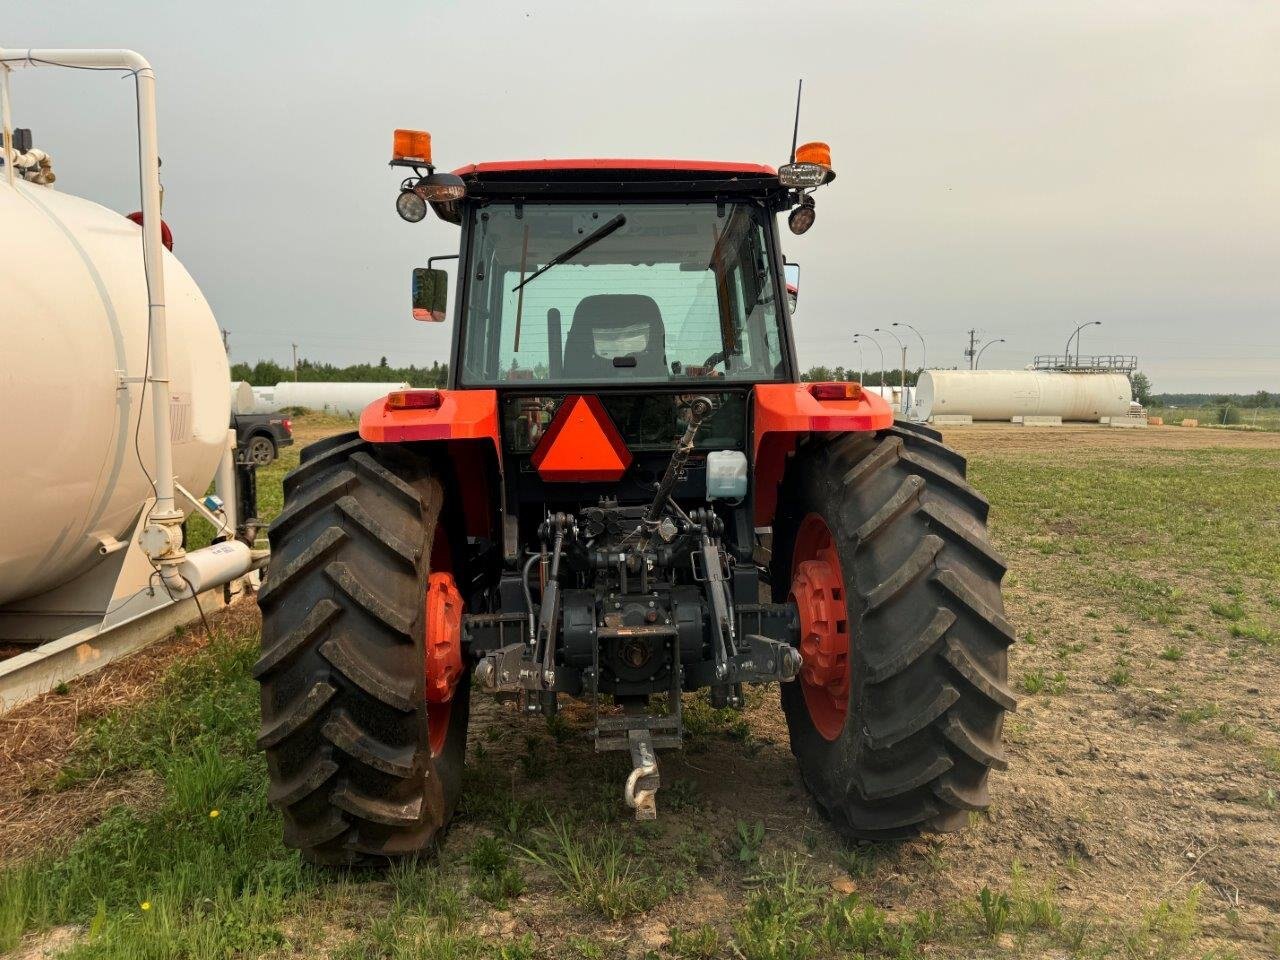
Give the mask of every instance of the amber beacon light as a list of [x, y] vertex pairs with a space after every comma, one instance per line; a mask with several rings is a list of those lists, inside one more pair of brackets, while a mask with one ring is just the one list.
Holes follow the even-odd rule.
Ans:
[[431, 136], [429, 132], [403, 129], [395, 129], [393, 139], [393, 161], [406, 161], [427, 166], [431, 166]]

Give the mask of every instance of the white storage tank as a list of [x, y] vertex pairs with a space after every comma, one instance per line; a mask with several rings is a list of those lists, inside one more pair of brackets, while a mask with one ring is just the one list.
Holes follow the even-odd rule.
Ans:
[[233, 381], [230, 385], [230, 391], [231, 413], [236, 414], [249, 414], [254, 412], [255, 398], [251, 385], [245, 381]]
[[409, 384], [405, 382], [305, 382], [281, 381], [271, 390], [269, 399], [255, 389], [258, 412], [273, 412], [288, 408], [304, 408], [309, 410], [347, 416], [357, 416], [366, 406], [393, 391], [409, 389]]
[[[86, 200], [19, 180], [11, 186], [0, 173], [0, 404], [6, 412], [0, 427], [0, 446], [7, 464], [0, 503], [0, 604], [35, 595], [68, 581], [99, 561], [102, 539], [127, 540], [152, 487], [137, 457], [154, 473], [150, 394], [137, 438], [142, 383], [125, 381], [144, 376], [149, 311], [140, 228], [121, 214]], [[189, 490], [202, 494], [212, 480], [225, 446], [230, 414], [228, 365], [217, 324], [196, 283], [172, 255], [165, 252], [173, 453], [176, 478]]]
[[1034, 416], [1060, 417], [1064, 421], [1098, 421], [1102, 418], [1127, 415], [1133, 392], [1128, 377], [1121, 373], [1082, 373], [1024, 370], [932, 370], [921, 373], [916, 398], [918, 416], [924, 420], [941, 415], [969, 415], [975, 420], [1010, 420], [1015, 417]]
[[267, 413], [274, 412], [278, 409], [274, 402], [274, 394], [275, 388], [270, 386], [265, 387], [251, 386], [253, 400], [252, 413]]

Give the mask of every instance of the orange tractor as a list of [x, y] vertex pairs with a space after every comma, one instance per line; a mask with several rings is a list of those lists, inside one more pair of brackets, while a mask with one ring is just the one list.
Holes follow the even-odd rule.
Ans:
[[[406, 170], [396, 208], [410, 222], [433, 213], [461, 229], [449, 388], [397, 391], [365, 409], [357, 431], [309, 445], [285, 483], [285, 508], [269, 531], [274, 555], [259, 601], [264, 617], [259, 679], [271, 799], [283, 812], [287, 842], [317, 862], [358, 863], [428, 851], [453, 814], [461, 788], [470, 696], [481, 691], [512, 700], [529, 716], [551, 716], [563, 696], [593, 703], [596, 747], [630, 752], [633, 769], [621, 792], [639, 819], [657, 816], [658, 750], [682, 745], [682, 696], [703, 690], [716, 707], [742, 707], [744, 684], [779, 683], [793, 751], [815, 800], [843, 835], [874, 838], [956, 828], [988, 804], [988, 771], [1002, 767], [1001, 718], [1015, 703], [1007, 684], [1007, 648], [1014, 637], [1001, 604], [1002, 560], [986, 538], [987, 501], [965, 481], [965, 461], [928, 428], [895, 419], [886, 402], [851, 383], [801, 383], [790, 323], [798, 276], [782, 257], [777, 214], [798, 234], [814, 222], [814, 191], [834, 177], [826, 145], [805, 144], [785, 166], [660, 160], [582, 160], [484, 163], [437, 173], [426, 134], [397, 130], [393, 163]], [[414, 316], [444, 321], [448, 275], [431, 262], [413, 272]]]

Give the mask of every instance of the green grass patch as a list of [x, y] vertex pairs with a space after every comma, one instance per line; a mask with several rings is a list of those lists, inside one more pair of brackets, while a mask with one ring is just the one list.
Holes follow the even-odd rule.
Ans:
[[582, 838], [563, 821], [551, 820], [546, 828], [534, 832], [532, 844], [521, 849], [526, 861], [547, 871], [562, 889], [571, 902], [584, 911], [615, 922], [650, 909], [670, 896], [682, 883], [657, 872], [654, 865], [627, 854], [617, 833], [596, 834]]
[[316, 875], [282, 845], [280, 820], [265, 802], [266, 764], [253, 745], [257, 721], [257, 689], [248, 672], [257, 651], [253, 638], [215, 636], [206, 648], [170, 669], [153, 698], [90, 723], [57, 784], [62, 787], [148, 770], [164, 784], [161, 802], [153, 809], [115, 808], [64, 852], [40, 857], [0, 872], [0, 950], [11, 949], [25, 932], [66, 924], [86, 925], [89, 934], [68, 955], [74, 958], [223, 957], [264, 952], [282, 942], [277, 923], [292, 896], [315, 885]]
[[488, 836], [478, 839], [466, 857], [471, 872], [470, 891], [474, 896], [501, 910], [507, 909], [509, 900], [519, 896], [524, 890], [524, 882], [512, 860], [510, 843], [497, 837]]
[[1253, 641], [1268, 646], [1275, 646], [1280, 645], [1280, 634], [1268, 627], [1256, 622], [1241, 622], [1231, 624], [1230, 632], [1233, 637]]
[[1215, 703], [1210, 703], [1181, 711], [1178, 715], [1179, 721], [1186, 725], [1198, 724], [1207, 720], [1216, 719], [1220, 714], [1220, 707]]

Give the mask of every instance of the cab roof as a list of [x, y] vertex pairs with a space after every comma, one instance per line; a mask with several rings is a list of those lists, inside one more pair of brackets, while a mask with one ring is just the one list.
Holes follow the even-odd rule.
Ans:
[[713, 161], [644, 158], [579, 158], [492, 162], [468, 165], [453, 172], [466, 182], [468, 200], [483, 202], [505, 198], [513, 200], [611, 198], [620, 196], [657, 198], [668, 196], [711, 198], [732, 195], [769, 199], [786, 195], [774, 168], [760, 164]]
[[637, 174], [636, 179], [649, 179], [655, 173], [675, 174], [681, 179], [728, 179], [738, 177], [776, 177], [777, 173], [773, 167], [750, 163], [692, 160], [645, 158], [571, 158], [488, 162], [466, 165], [452, 172], [465, 178], [502, 178], [506, 175], [542, 174], [551, 177], [588, 174], [615, 176], [630, 173]]

